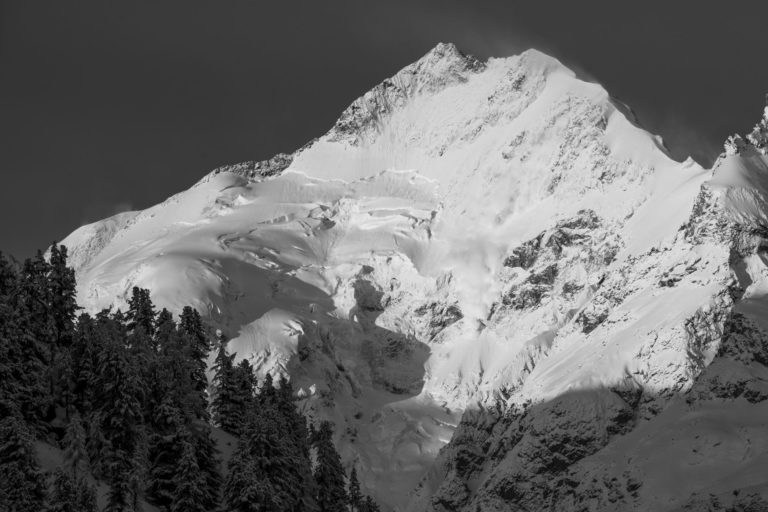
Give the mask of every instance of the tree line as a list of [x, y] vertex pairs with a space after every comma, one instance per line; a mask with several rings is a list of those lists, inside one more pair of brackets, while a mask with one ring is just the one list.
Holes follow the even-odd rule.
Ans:
[[[260, 383], [247, 359], [235, 364], [235, 354], [228, 353], [226, 339], [212, 335], [196, 310], [186, 306], [176, 320], [168, 309], [156, 310], [148, 290], [133, 287], [126, 312], [108, 309], [92, 316], [81, 312], [76, 301], [74, 271], [67, 266], [67, 248], [54, 244], [47, 258], [41, 253], [19, 265], [0, 254], [0, 510], [12, 512], [98, 512], [96, 483], [107, 485], [105, 512], [140, 511], [144, 502], [166, 512], [374, 512], [380, 509], [371, 498], [362, 495], [355, 468], [347, 477], [334, 443], [331, 423], [310, 424], [297, 408], [295, 394], [289, 381], [281, 377], [276, 384], [269, 375]], [[63, 463], [50, 474], [41, 470], [37, 447], [41, 441], [63, 449]], [[214, 437], [216, 427], [238, 438], [237, 446], [224, 473]], [[217, 350], [210, 386], [206, 375], [209, 350]]]

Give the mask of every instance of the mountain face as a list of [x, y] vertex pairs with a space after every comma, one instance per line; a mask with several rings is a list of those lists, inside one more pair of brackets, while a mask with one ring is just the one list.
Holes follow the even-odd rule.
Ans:
[[78, 229], [65, 240], [78, 276], [78, 301], [89, 309], [124, 306], [133, 285], [151, 289], [155, 303], [175, 311], [191, 304], [229, 337], [228, 349], [251, 361], [260, 374], [287, 374], [299, 389], [300, 405], [311, 417], [333, 420], [345, 464], [358, 467], [364, 489], [392, 508], [403, 510], [697, 510], [758, 504], [766, 488], [768, 397], [768, 271], [763, 240], [768, 230], [768, 162], [764, 120], [750, 136], [732, 138], [712, 171], [671, 160], [660, 141], [634, 124], [601, 86], [581, 80], [558, 61], [533, 50], [509, 58], [480, 61], [442, 44], [353, 102], [329, 132], [290, 155], [218, 168], [189, 189], [148, 210], [122, 214]]

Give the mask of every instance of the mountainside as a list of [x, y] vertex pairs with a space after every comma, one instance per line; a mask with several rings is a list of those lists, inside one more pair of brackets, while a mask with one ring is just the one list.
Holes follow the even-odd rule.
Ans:
[[91, 310], [124, 305], [133, 285], [151, 289], [156, 304], [177, 311], [190, 304], [230, 338], [229, 347], [263, 374], [289, 374], [309, 415], [334, 421], [345, 464], [359, 467], [363, 488], [391, 507], [413, 510], [508, 510], [512, 503], [524, 510], [671, 509], [693, 500], [765, 483], [764, 434], [768, 349], [763, 332], [767, 284], [762, 235], [768, 227], [768, 168], [760, 125], [747, 139], [733, 138], [713, 174], [690, 160], [680, 164], [669, 157], [660, 140], [635, 125], [600, 85], [583, 81], [556, 60], [531, 49], [518, 56], [481, 62], [445, 43], [350, 104], [329, 132], [290, 155], [218, 168], [192, 187], [147, 210], [122, 214], [81, 228], [65, 239], [78, 277], [78, 301]]

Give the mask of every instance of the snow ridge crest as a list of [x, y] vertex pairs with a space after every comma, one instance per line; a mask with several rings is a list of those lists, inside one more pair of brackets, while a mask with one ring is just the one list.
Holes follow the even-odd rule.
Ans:
[[391, 77], [386, 79], [350, 105], [341, 115], [329, 134], [332, 141], [345, 140], [355, 145], [366, 139], [368, 134], [378, 132], [384, 119], [398, 108], [403, 106], [409, 98], [418, 94], [435, 92], [451, 85], [465, 82], [472, 74], [482, 71], [487, 66], [484, 62], [470, 55], [463, 54], [453, 43], [439, 43], [419, 60], [407, 66]]

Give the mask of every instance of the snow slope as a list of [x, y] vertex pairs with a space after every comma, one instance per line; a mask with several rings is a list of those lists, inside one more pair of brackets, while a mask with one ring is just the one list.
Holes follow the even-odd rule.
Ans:
[[[768, 117], [764, 117], [747, 142], [729, 148], [715, 165], [712, 179], [704, 183], [687, 219], [675, 236], [647, 251], [616, 259], [580, 310], [546, 341], [539, 340], [524, 360], [523, 378], [493, 406], [467, 411], [451, 442], [442, 450], [432, 470], [421, 482], [408, 509], [437, 511], [546, 510], [634, 511], [657, 510], [768, 510], [768, 465], [765, 430], [768, 394], [767, 268], [764, 190], [768, 183], [766, 150], [759, 141], [766, 140]], [[514, 252], [511, 265], [528, 269], [540, 284], [553, 282], [570, 264], [563, 250], [555, 258], [542, 241], [558, 235], [558, 246], [583, 243], [600, 228], [587, 216], [577, 226], [591, 228], [588, 234], [574, 230], [546, 232]], [[518, 288], [509, 306], [519, 305], [521, 294], [538, 288]], [[569, 294], [563, 289], [556, 300]]]
[[[601, 86], [581, 80], [558, 61], [532, 49], [514, 57], [479, 62], [448, 44], [441, 44], [352, 103], [329, 132], [292, 154], [215, 170], [192, 187], [145, 211], [128, 213], [79, 229], [64, 241], [75, 256], [79, 302], [88, 308], [123, 307], [132, 286], [151, 288], [155, 302], [174, 311], [191, 304], [231, 338], [230, 349], [252, 360], [259, 372], [287, 373], [301, 391], [302, 405], [312, 416], [334, 419], [345, 462], [362, 470], [363, 486], [392, 508], [426, 509], [439, 483], [423, 484], [412, 501], [408, 494], [434, 461], [467, 408], [544, 402], [565, 394], [607, 388], [628, 381], [658, 396], [690, 390], [696, 376], [715, 358], [727, 311], [733, 306], [732, 245], [717, 228], [721, 212], [715, 185], [701, 187], [711, 174], [692, 161], [671, 161], [660, 141], [628, 120]], [[720, 186], [742, 216], [761, 220], [763, 191], [736, 169]], [[749, 194], [734, 191], [743, 183], [752, 183]], [[750, 260], [748, 274], [762, 263]]]

